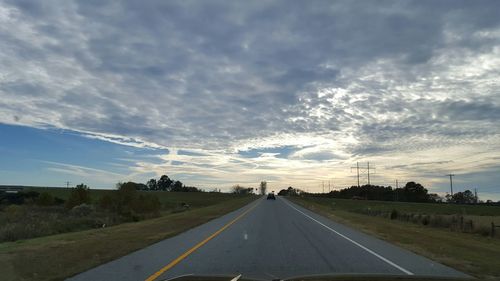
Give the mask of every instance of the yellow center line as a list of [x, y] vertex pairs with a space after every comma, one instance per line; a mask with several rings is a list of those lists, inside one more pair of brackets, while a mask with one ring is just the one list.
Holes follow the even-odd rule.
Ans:
[[215, 237], [247, 214], [258, 205], [260, 201], [258, 201], [255, 205], [251, 207], [234, 219], [215, 232], [205, 239], [197, 244], [193, 247], [178, 257], [162, 268], [144, 280], [146, 281], [152, 281], [159, 277], [162, 274], [176, 265], [191, 254]]

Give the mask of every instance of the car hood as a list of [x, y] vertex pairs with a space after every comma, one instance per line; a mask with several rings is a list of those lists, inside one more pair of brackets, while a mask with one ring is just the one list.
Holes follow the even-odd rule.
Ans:
[[403, 281], [407, 280], [414, 281], [426, 280], [437, 281], [451, 281], [455, 280], [459, 281], [470, 280], [475, 280], [471, 278], [451, 278], [435, 276], [420, 276], [373, 274], [330, 274], [326, 275], [312, 275], [292, 277], [284, 279], [275, 278], [261, 279], [248, 278], [241, 275], [184, 275], [168, 279], [164, 279], [164, 281], [279, 281], [324, 281], [330, 280], [337, 281], [366, 281], [370, 280], [377, 281]]

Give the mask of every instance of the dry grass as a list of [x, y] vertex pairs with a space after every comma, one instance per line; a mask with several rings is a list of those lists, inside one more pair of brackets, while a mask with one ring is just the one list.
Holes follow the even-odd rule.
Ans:
[[498, 280], [500, 276], [500, 240], [475, 234], [455, 232], [443, 229], [428, 227], [421, 225], [383, 218], [369, 216], [339, 208], [332, 208], [331, 205], [317, 203], [314, 198], [305, 199], [301, 198], [289, 198], [294, 202], [334, 220], [393, 243], [417, 253], [482, 279]]
[[122, 256], [161, 240], [170, 237], [244, 206], [256, 198], [252, 196], [234, 197], [228, 200], [222, 200], [217, 204], [180, 213], [167, 215], [159, 218], [133, 223], [127, 223], [108, 228], [69, 233], [13, 242], [0, 243], [0, 280], [60, 280]]

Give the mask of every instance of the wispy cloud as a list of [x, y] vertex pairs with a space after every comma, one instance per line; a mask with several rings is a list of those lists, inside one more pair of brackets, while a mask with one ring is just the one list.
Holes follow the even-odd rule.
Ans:
[[48, 164], [47, 170], [65, 174], [73, 175], [85, 179], [85, 178], [99, 181], [113, 184], [117, 182], [128, 178], [128, 175], [116, 173], [110, 171], [77, 165], [48, 161], [40, 161], [47, 164]]
[[[422, 177], [430, 185], [441, 184], [438, 174], [450, 170], [479, 172], [495, 162], [500, 146], [500, 98], [498, 94], [500, 70], [500, 7], [497, 1], [446, 1], [442, 4], [418, 1], [373, 3], [364, 1], [266, 2], [179, 1], [138, 3], [132, 1], [103, 3], [80, 1], [1, 1], [0, 9], [0, 122], [37, 127], [62, 128], [79, 132], [87, 137], [140, 148], [170, 150], [156, 159], [162, 162], [139, 161], [130, 168], [133, 177], [155, 173], [175, 173], [197, 182], [224, 183], [272, 178], [281, 184], [296, 182], [316, 187], [318, 181], [334, 177], [340, 184], [352, 182], [349, 167], [356, 161], [371, 161], [381, 167], [393, 167], [384, 176], [381, 168], [376, 176], [383, 183], [392, 183], [394, 178]], [[68, 167], [51, 167], [74, 173], [88, 173], [92, 171]], [[284, 147], [294, 147], [284, 156], [275, 151]], [[249, 158], [237, 153], [246, 151], [253, 155]]]

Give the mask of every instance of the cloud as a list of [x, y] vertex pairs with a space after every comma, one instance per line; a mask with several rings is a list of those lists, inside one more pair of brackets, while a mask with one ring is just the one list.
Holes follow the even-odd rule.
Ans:
[[[422, 1], [389, 2], [343, 1], [317, 1], [312, 4], [304, 1], [240, 2], [153, 1], [149, 3], [76, 1], [45, 1], [43, 5], [35, 1], [2, 1], [0, 7], [0, 122], [43, 128], [52, 127], [78, 131], [89, 137], [132, 146], [173, 151], [161, 160], [176, 172], [204, 174], [212, 181], [229, 181], [228, 173], [261, 173], [267, 168], [266, 176], [282, 177], [291, 171], [282, 160], [298, 169], [330, 173], [315, 166], [333, 160], [343, 164], [365, 158], [384, 158], [399, 159], [401, 155], [413, 155], [442, 148], [459, 151], [461, 155], [476, 155], [499, 145], [500, 98], [498, 94], [500, 69], [500, 19], [496, 12], [500, 7], [498, 1], [444, 1], [439, 3]], [[138, 172], [147, 172], [148, 163], [139, 163]]]
[[98, 169], [76, 165], [69, 164], [65, 163], [61, 163], [49, 161], [41, 161], [49, 165], [46, 170], [55, 172], [77, 176], [81, 178], [93, 178], [102, 182], [113, 183], [113, 184], [127, 177], [127, 175], [117, 173], [108, 171], [102, 169]]

